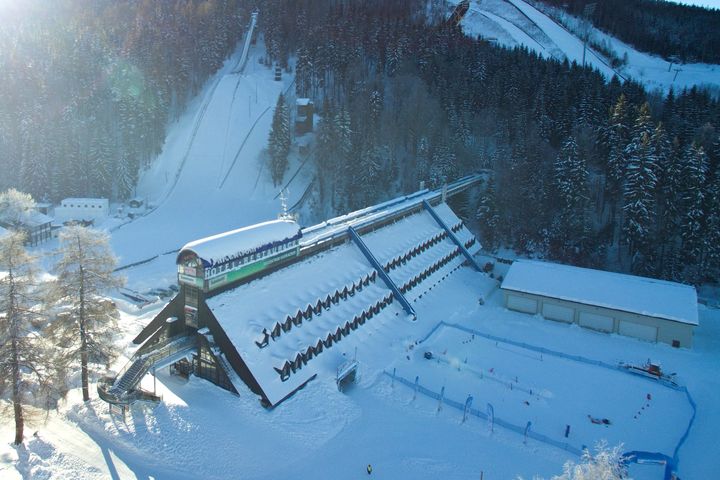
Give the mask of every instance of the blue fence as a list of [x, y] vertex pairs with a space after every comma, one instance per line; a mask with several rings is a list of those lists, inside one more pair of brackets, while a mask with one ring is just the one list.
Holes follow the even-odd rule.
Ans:
[[[696, 404], [687, 388], [667, 382], [659, 382], [654, 378], [638, 377], [621, 366], [577, 355], [569, 354], [481, 332], [461, 325], [451, 324], [441, 321], [431, 329], [429, 333], [418, 342], [422, 343], [426, 341], [441, 328], [452, 328], [497, 342], [503, 343], [543, 354], [617, 371], [639, 378], [644, 378], [648, 381], [659, 384], [667, 388], [684, 393], [692, 410], [692, 415], [685, 431], [674, 450], [672, 458], [663, 454], [647, 452], [629, 452], [624, 455], [634, 454], [634, 458], [651, 459], [658, 455], [668, 459], [665, 475], [665, 479], [669, 479], [672, 471], [676, 471], [679, 461], [679, 450], [687, 439], [696, 417], [697, 408]], [[528, 436], [540, 441], [580, 455], [581, 451], [545, 436], [531, 431]], [[524, 433], [525, 429], [516, 425], [511, 424], [495, 417], [495, 423], [513, 431]], [[418, 391], [424, 390], [433, 394], [438, 395], [423, 387], [419, 387]], [[484, 413], [478, 411], [478, 415], [482, 418], [488, 418]], [[396, 377], [402, 384], [407, 380]], [[445, 403], [450, 404], [447, 400]]]

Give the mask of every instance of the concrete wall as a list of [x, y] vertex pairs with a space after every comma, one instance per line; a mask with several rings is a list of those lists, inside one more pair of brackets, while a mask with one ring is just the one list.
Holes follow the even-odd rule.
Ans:
[[503, 289], [504, 301], [506, 308], [532, 314], [540, 313], [543, 317], [553, 320], [568, 323], [575, 323], [582, 326], [600, 331], [611, 332], [646, 340], [666, 343], [672, 345], [674, 341], [678, 341], [680, 347], [691, 348], [694, 326], [687, 324], [654, 317], [573, 302]]

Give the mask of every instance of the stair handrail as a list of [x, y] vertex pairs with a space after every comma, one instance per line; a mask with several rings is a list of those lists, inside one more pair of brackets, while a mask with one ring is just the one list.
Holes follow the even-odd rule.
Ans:
[[[139, 361], [143, 361], [148, 367], [141, 370], [144, 376], [150, 366], [160, 360], [169, 356], [186, 347], [189, 340], [195, 341], [194, 337], [186, 335], [172, 337], [159, 343], [157, 347], [150, 351], [139, 355], [133, 355], [120, 372], [116, 375], [112, 384], [111, 388], [117, 385], [118, 383], [128, 371], [134, 365]], [[138, 382], [134, 380], [131, 388], [135, 386]]]

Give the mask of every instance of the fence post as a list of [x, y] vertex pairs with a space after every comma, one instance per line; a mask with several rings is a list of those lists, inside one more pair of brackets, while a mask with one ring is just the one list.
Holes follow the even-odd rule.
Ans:
[[466, 400], [464, 409], [462, 422], [464, 423], [466, 421], [467, 413], [470, 408], [472, 404], [473, 399], [472, 395], [469, 394]]
[[393, 368], [393, 371], [391, 383], [391, 388], [394, 388], [394, 383], [396, 375], [396, 368]]
[[488, 421], [490, 425], [491, 434], [494, 430], [494, 410], [493, 406], [489, 403], [488, 402], [486, 412], [487, 410]]
[[524, 444], [527, 444], [527, 440], [531, 426], [531, 421], [528, 421], [524, 432]]
[[418, 391], [419, 385], [419, 376], [416, 376], [415, 380], [414, 389], [413, 401], [416, 399]]
[[438, 407], [437, 410], [439, 412], [441, 411], [443, 403], [445, 390], [445, 386], [444, 385], [441, 389]]

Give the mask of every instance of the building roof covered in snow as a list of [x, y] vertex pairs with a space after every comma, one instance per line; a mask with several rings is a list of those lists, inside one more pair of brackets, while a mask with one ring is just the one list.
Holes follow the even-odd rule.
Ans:
[[[337, 367], [348, 359], [358, 342], [369, 341], [373, 334], [388, 335], [404, 316], [402, 307], [370, 261], [353, 242], [346, 242], [234, 289], [207, 299], [207, 305], [271, 405], [277, 404], [316, 375], [335, 375]], [[424, 210], [362, 235], [362, 239], [381, 265], [385, 265], [389, 276], [396, 285], [403, 286], [404, 295], [410, 302], [420, 296], [429, 285], [439, 281], [462, 265], [464, 260], [443, 228]], [[472, 235], [446, 204], [436, 206], [437, 213], [450, 225], [463, 242], [473, 242], [469, 248], [475, 253], [479, 246]], [[282, 369], [292, 365], [292, 373], [283, 374]]]
[[178, 255], [178, 262], [181, 256], [189, 252], [193, 253], [201, 259], [205, 267], [216, 265], [254, 252], [275, 243], [300, 239], [301, 231], [297, 223], [291, 220], [279, 219], [226, 232], [191, 242], [182, 247]]
[[538, 261], [518, 260], [512, 264], [502, 285], [502, 289], [531, 294], [660, 318], [692, 325], [698, 325], [697, 293], [694, 287], [678, 283], [611, 272]]
[[24, 224], [30, 227], [37, 227], [43, 225], [48, 224], [52, 222], [52, 218], [48, 216], [37, 211], [33, 210], [33, 211], [28, 212], [24, 219], [23, 224]]

